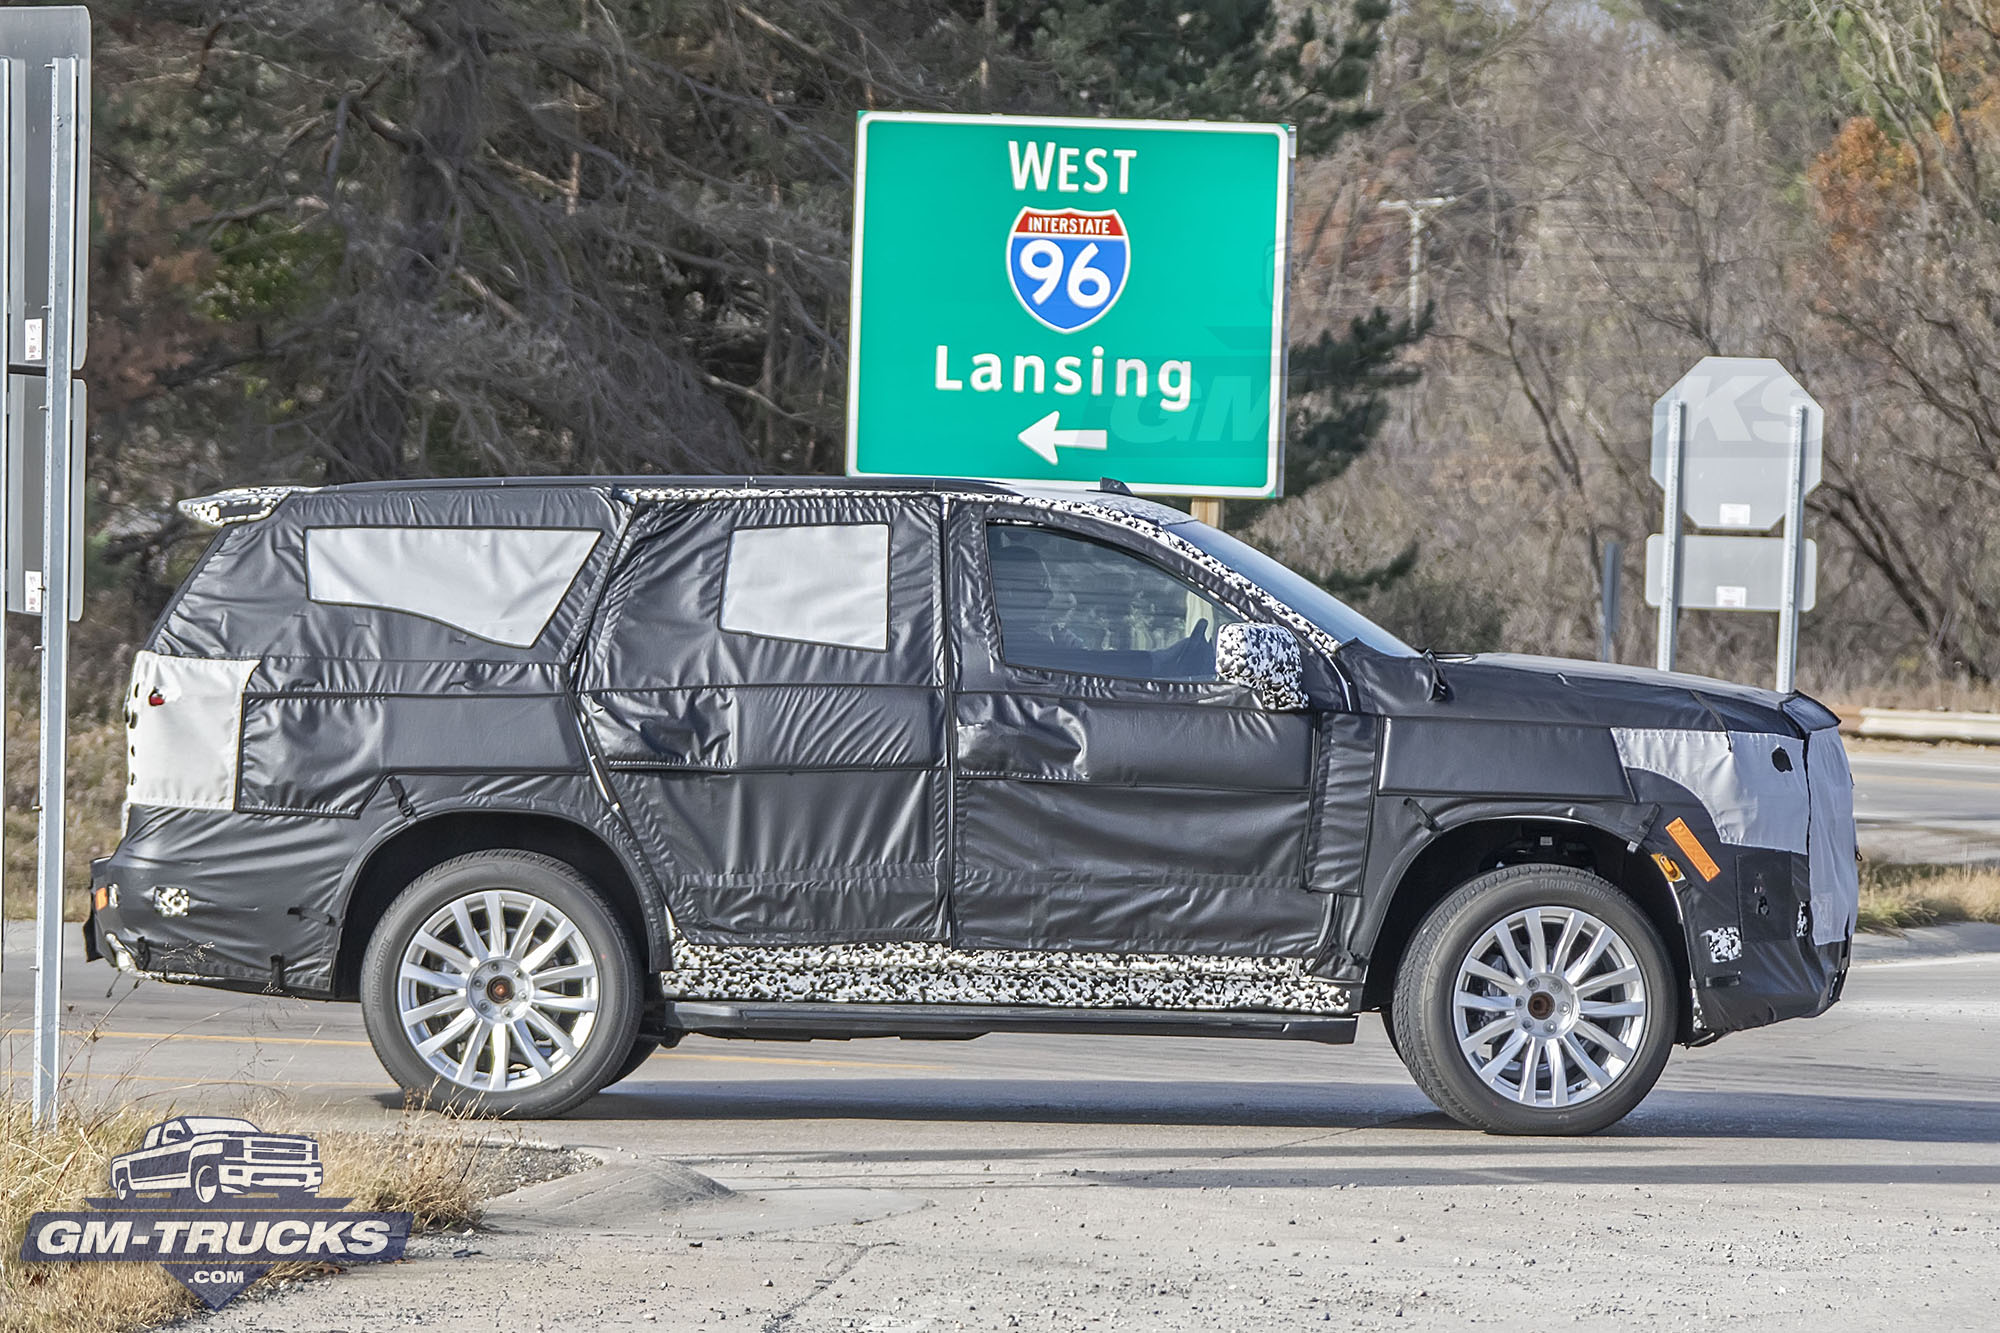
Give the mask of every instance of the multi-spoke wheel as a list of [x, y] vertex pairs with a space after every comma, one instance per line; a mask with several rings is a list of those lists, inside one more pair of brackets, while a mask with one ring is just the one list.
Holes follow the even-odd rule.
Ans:
[[372, 939], [363, 966], [363, 1007], [370, 1038], [385, 1066], [405, 1089], [420, 1097], [497, 1115], [554, 1115], [568, 1109], [609, 1083], [635, 1045], [640, 993], [632, 947], [609, 904], [569, 866], [552, 858], [519, 851], [493, 851], [456, 858], [422, 875], [395, 900]]
[[1445, 1111], [1465, 1123], [1498, 1132], [1568, 1134], [1595, 1132], [1623, 1117], [1649, 1092], [1664, 1066], [1678, 1022], [1678, 998], [1668, 957], [1651, 923], [1632, 901], [1596, 875], [1565, 867], [1529, 865], [1496, 870], [1469, 882], [1433, 909], [1406, 950], [1396, 981], [1394, 1020], [1402, 1056], [1420, 1087]]

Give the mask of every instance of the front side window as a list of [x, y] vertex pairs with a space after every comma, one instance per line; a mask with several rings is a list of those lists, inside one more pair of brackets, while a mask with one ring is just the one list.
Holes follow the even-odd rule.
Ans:
[[1038, 527], [1000, 523], [987, 526], [987, 545], [1004, 660], [1011, 665], [1116, 677], [1197, 682], [1214, 681], [1216, 630], [1241, 618], [1205, 594], [1143, 558], [1107, 544]]

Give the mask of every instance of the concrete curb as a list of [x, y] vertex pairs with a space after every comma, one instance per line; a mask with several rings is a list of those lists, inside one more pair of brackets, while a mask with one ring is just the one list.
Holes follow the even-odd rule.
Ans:
[[1969, 922], [1912, 928], [1899, 935], [1861, 933], [1856, 936], [1853, 953], [1854, 966], [1878, 966], [1920, 963], [1956, 962], [1987, 956], [2000, 956], [2000, 924]]
[[1842, 733], [1866, 738], [1895, 739], [1923, 741], [1954, 741], [1981, 744], [2000, 744], [2000, 715], [1995, 714], [1863, 707], [1857, 710], [1839, 710]]

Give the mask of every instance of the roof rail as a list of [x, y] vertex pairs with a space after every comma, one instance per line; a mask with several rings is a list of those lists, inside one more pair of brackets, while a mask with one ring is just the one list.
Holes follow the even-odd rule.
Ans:
[[264, 519], [289, 495], [314, 491], [320, 488], [292, 485], [265, 485], [235, 488], [204, 496], [178, 501], [177, 509], [193, 522], [217, 528], [233, 524]]

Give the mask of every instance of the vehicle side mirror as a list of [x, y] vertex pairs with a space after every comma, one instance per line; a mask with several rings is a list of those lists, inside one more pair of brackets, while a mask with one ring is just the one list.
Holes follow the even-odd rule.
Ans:
[[1296, 636], [1286, 628], [1267, 624], [1238, 622], [1221, 626], [1216, 638], [1216, 665], [1218, 678], [1254, 690], [1262, 707], [1274, 710], [1304, 709], [1308, 702], [1304, 691], [1301, 646]]

